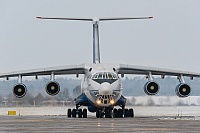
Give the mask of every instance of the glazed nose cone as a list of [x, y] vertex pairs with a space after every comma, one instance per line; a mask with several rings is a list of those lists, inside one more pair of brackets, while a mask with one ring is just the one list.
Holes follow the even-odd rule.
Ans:
[[113, 90], [111, 86], [112, 85], [106, 82], [105, 82], [103, 83], [102, 83], [99, 89], [99, 94], [102, 95], [112, 95], [113, 94]]

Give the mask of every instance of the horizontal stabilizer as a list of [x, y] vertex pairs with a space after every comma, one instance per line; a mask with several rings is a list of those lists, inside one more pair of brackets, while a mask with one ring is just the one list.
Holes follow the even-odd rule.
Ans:
[[94, 22], [99, 21], [103, 21], [118, 20], [124, 20], [139, 19], [150, 19], [154, 17], [151, 16], [149, 17], [128, 17], [114, 18], [99, 18], [95, 17], [93, 18], [61, 18], [55, 17], [57, 18], [53, 17], [37, 17], [35, 18], [42, 19], [49, 19], [64, 20], [72, 20], [87, 21], [93, 21]]
[[101, 18], [98, 20], [103, 21], [116, 20], [124, 20], [137, 19], [150, 19], [154, 17], [123, 17], [125, 18], [121, 17], [123, 18]]
[[93, 21], [93, 19], [89, 19], [79, 18], [59, 18], [55, 17], [57, 18], [51, 17], [37, 17], [35, 18], [42, 19], [52, 19], [65, 20], [74, 20], [87, 21]]

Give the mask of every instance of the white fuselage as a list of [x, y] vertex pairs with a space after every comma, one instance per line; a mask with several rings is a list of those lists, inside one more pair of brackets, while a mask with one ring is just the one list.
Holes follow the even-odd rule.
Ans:
[[112, 69], [115, 68], [111, 65], [99, 64], [91, 64], [88, 66], [88, 70], [90, 70], [85, 74], [84, 79], [82, 83], [82, 91], [92, 103], [93, 104], [98, 107], [106, 107], [114, 105], [120, 98], [122, 94], [122, 89], [123, 91], [121, 80], [118, 76], [115, 70]]

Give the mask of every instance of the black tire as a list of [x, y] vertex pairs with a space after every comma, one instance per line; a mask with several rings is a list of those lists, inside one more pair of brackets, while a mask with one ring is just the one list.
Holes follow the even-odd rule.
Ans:
[[124, 117], [130, 117], [130, 114], [129, 109], [125, 109], [124, 113]]
[[101, 110], [97, 110], [96, 113], [96, 117], [99, 118], [103, 118], [103, 114], [104, 115]]
[[87, 109], [83, 109], [83, 118], [87, 118]]
[[119, 110], [115, 109], [113, 111], [113, 118], [118, 118], [118, 111]]
[[76, 118], [76, 109], [73, 109], [72, 112], [72, 117], [75, 118]]
[[100, 118], [100, 110], [97, 110], [96, 113], [96, 118]]
[[71, 109], [68, 109], [67, 114], [68, 118], [71, 118], [72, 113]]
[[83, 114], [82, 109], [79, 109], [78, 112], [78, 118], [82, 118]]
[[134, 113], [133, 109], [129, 109], [129, 112], [130, 116], [128, 117], [134, 117]]
[[123, 110], [122, 109], [118, 109], [118, 116], [119, 118], [123, 118]]
[[112, 118], [111, 115], [111, 110], [110, 109], [106, 109], [105, 112], [105, 118]]

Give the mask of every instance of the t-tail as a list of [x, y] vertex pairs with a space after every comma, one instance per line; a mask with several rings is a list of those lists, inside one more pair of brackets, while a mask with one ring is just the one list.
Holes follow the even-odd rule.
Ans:
[[100, 53], [99, 38], [99, 22], [102, 21], [120, 20], [124, 20], [137, 19], [150, 19], [154, 17], [131, 17], [115, 18], [96, 18], [98, 17], [90, 18], [61, 18], [45, 17], [37, 17], [35, 18], [42, 19], [50, 19], [65, 20], [71, 20], [86, 21], [91, 21], [93, 24], [93, 63], [95, 64], [99, 64], [100, 62]]

